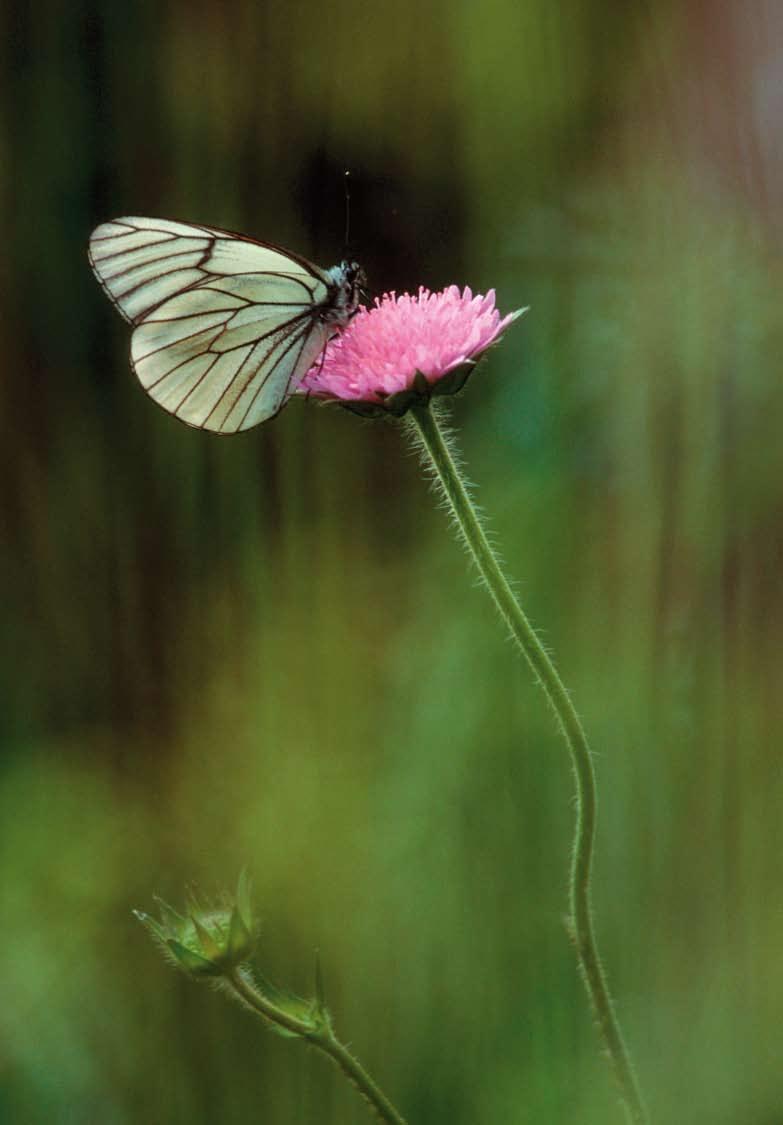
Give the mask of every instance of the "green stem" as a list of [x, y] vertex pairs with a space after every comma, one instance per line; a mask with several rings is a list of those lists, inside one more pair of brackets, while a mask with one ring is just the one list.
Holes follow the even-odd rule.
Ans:
[[389, 1125], [407, 1125], [403, 1118], [358, 1061], [336, 1037], [327, 1019], [316, 1027], [283, 1011], [261, 994], [249, 978], [241, 969], [236, 969], [224, 978], [225, 983], [243, 1003], [266, 1019], [283, 1027], [292, 1034], [305, 1039], [330, 1057], [369, 1104], [379, 1119]]
[[462, 535], [497, 607], [546, 694], [556, 716], [570, 752], [576, 780], [577, 802], [575, 834], [570, 875], [570, 925], [581, 971], [625, 1106], [628, 1118], [634, 1125], [646, 1125], [648, 1119], [629, 1054], [622, 1035], [598, 952], [593, 928], [590, 885], [596, 815], [596, 786], [590, 751], [581, 723], [555, 667], [535, 633], [513, 592], [485, 535], [457, 465], [429, 404], [416, 404], [411, 409], [421, 443], [430, 461]]

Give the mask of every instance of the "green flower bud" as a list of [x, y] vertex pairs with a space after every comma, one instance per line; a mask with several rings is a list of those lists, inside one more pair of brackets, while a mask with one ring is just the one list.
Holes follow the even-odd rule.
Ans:
[[182, 915], [159, 899], [160, 921], [141, 911], [134, 911], [135, 915], [150, 932], [172, 962], [193, 977], [220, 977], [228, 974], [250, 959], [257, 944], [257, 927], [254, 921], [250, 904], [248, 878], [245, 871], [240, 875], [236, 895], [226, 895], [223, 902], [217, 905], [205, 906], [199, 903], [193, 894], [188, 895], [187, 914]]

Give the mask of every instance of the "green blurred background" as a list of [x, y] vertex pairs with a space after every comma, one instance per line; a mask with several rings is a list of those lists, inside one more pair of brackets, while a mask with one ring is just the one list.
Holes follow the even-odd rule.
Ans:
[[212, 892], [249, 865], [264, 926], [259, 961], [267, 975], [308, 994], [318, 947], [338, 1028], [413, 1125], [621, 1122], [563, 928], [574, 795], [568, 762], [541, 694], [503, 636], [397, 428], [301, 402], [250, 435], [223, 440], [186, 429], [145, 399], [127, 366], [128, 333], [87, 269], [86, 243], [93, 224], [131, 212], [243, 229], [331, 265], [343, 252], [342, 170], [353, 170], [352, 242], [376, 292], [456, 282], [497, 289], [501, 310], [533, 306], [454, 404], [469, 471], [529, 613], [556, 656], [594, 744], [601, 797], [595, 892], [600, 943], [656, 1123], [779, 1125], [783, 1120], [783, 691], [783, 459], [780, 415], [783, 8], [774, 0], [626, 4], [609, 0], [503, 0], [469, 3], [59, 2], [7, 2], [0, 11], [2, 286], [2, 679], [0, 1119], [13, 1123], [361, 1125], [367, 1109], [324, 1059], [267, 1033], [244, 1012], [167, 968], [129, 911], [180, 897], [186, 881]]

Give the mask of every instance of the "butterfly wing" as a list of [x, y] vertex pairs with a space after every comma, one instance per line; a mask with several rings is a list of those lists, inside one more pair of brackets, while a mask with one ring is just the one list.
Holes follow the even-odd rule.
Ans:
[[90, 239], [89, 260], [103, 288], [123, 316], [132, 323], [131, 362], [143, 387], [162, 407], [190, 425], [220, 433], [233, 433], [249, 428], [277, 413], [337, 328], [333, 320], [321, 316], [331, 308], [336, 286], [330, 274], [288, 252], [222, 230], [162, 220], [128, 217], [100, 225]]

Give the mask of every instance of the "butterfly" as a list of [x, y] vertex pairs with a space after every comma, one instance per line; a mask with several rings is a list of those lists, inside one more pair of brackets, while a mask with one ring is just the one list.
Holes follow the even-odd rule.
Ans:
[[133, 325], [130, 362], [143, 388], [162, 408], [192, 426], [224, 435], [246, 430], [277, 414], [298, 387], [299, 382], [322, 353], [329, 339], [343, 328], [357, 311], [365, 274], [356, 262], [347, 261], [326, 270], [291, 252], [226, 230], [160, 219], [125, 217], [98, 225], [89, 241], [89, 261], [103, 289], [124, 318]]

